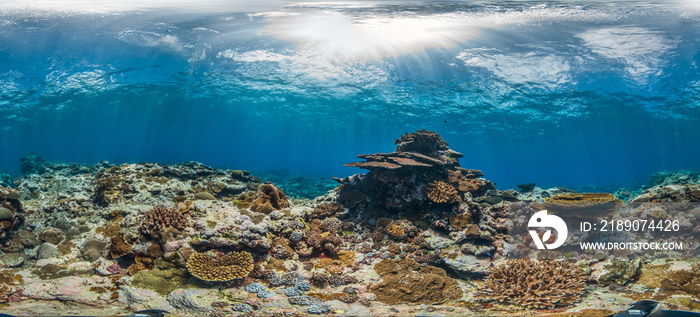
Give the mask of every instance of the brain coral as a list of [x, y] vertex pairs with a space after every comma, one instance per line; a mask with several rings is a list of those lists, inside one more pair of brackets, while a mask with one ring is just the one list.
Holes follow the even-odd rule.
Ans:
[[214, 257], [208, 255], [204, 253], [196, 253], [192, 254], [186, 264], [189, 272], [200, 280], [221, 282], [246, 277], [252, 271], [254, 266], [252, 257], [250, 252], [232, 252], [222, 256]]
[[450, 204], [462, 201], [456, 189], [452, 186], [444, 182], [440, 181], [434, 181], [428, 185], [427, 190], [426, 188], [428, 198], [432, 201], [436, 203], [441, 203]]
[[517, 259], [489, 269], [489, 276], [478, 290], [477, 296], [484, 300], [539, 309], [568, 306], [578, 301], [584, 291], [585, 277], [582, 270], [573, 263], [547, 260], [537, 261], [526, 259]]

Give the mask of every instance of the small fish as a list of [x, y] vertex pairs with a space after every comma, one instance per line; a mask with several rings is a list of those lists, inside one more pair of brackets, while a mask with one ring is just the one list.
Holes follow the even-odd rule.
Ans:
[[654, 301], [650, 300], [643, 300], [633, 304], [631, 308], [626, 311], [616, 313], [606, 317], [700, 317], [700, 313], [682, 311], [668, 310], [659, 310], [659, 302]]

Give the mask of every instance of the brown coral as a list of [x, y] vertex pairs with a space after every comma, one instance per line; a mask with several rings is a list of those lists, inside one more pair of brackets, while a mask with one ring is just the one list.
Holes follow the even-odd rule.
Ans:
[[444, 182], [440, 181], [435, 181], [430, 183], [426, 189], [427, 195], [430, 200], [436, 203], [445, 204], [450, 204], [462, 201], [456, 189], [452, 186]]
[[239, 279], [245, 277], [253, 270], [254, 266], [253, 259], [250, 253], [244, 251], [242, 252], [232, 252], [225, 255], [214, 257], [210, 256], [205, 253], [195, 253], [191, 255], [186, 264], [189, 272], [196, 277], [202, 280], [219, 282], [228, 281], [234, 279]]
[[158, 238], [158, 232], [162, 229], [170, 227], [179, 230], [183, 230], [187, 224], [187, 216], [174, 209], [166, 208], [162, 206], [158, 206], [148, 211], [143, 217], [140, 228], [140, 234], [156, 239]]
[[478, 296], [485, 301], [494, 301], [505, 304], [517, 305], [537, 309], [560, 307], [568, 306], [578, 301], [584, 290], [585, 278], [583, 271], [573, 263], [546, 260], [538, 261], [527, 259], [517, 259], [489, 269], [489, 276], [478, 290]]
[[398, 224], [390, 224], [390, 225], [386, 227], [385, 231], [387, 235], [396, 240], [400, 240], [405, 239], [406, 235], [402, 226]]
[[412, 133], [406, 133], [396, 140], [394, 144], [397, 144], [396, 152], [415, 152], [429, 156], [435, 156], [435, 152], [447, 150], [449, 149], [447, 142], [444, 141], [438, 133], [431, 131], [422, 129]]
[[556, 214], [567, 216], [574, 216], [584, 218], [590, 218], [608, 216], [613, 214], [622, 206], [623, 202], [616, 198], [615, 194], [607, 193], [567, 193], [556, 195], [550, 198], [545, 198], [545, 203], [533, 205], [537, 208], [549, 210]]
[[278, 210], [289, 207], [289, 203], [284, 193], [274, 185], [270, 184], [262, 184], [258, 186], [256, 193], [256, 198], [250, 206], [250, 211], [259, 212], [267, 214], [275, 210]]
[[382, 282], [370, 288], [371, 292], [375, 294], [378, 301], [392, 305], [401, 303], [422, 304], [433, 304], [461, 298], [462, 292], [459, 288], [455, 280], [447, 276], [444, 270], [436, 267], [426, 266], [419, 269], [420, 264], [412, 259], [408, 258], [409, 259], [397, 260], [386, 259], [375, 265], [374, 269], [383, 278]]
[[111, 239], [111, 243], [109, 248], [111, 257], [114, 258], [119, 258], [131, 252], [132, 246], [127, 244], [122, 236], [116, 236]]

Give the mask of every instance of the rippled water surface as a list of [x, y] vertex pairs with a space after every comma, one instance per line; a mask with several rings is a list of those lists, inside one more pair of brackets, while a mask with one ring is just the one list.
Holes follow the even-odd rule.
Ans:
[[437, 131], [456, 150], [463, 152], [462, 166], [480, 169], [502, 189], [531, 181], [543, 186], [626, 185], [646, 181], [653, 171], [700, 168], [700, 71], [700, 5], [690, 2], [492, 2], [241, 2], [229, 6], [222, 1], [24, 1], [10, 0], [0, 6], [0, 171], [19, 172], [19, 157], [35, 151], [51, 161], [176, 162], [195, 160], [212, 166], [252, 170], [283, 169], [316, 176], [345, 176], [359, 171], [341, 165], [354, 160], [356, 154], [393, 151], [393, 139], [421, 128]]

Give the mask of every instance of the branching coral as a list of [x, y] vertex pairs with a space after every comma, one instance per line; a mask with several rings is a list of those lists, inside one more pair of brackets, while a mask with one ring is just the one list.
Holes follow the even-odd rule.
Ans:
[[252, 271], [254, 267], [253, 259], [250, 252], [232, 252], [225, 255], [214, 257], [208, 255], [204, 253], [195, 253], [191, 255], [186, 264], [189, 272], [196, 277], [202, 280], [220, 282], [246, 277]]
[[430, 183], [426, 189], [427, 195], [430, 200], [436, 203], [446, 204], [450, 204], [462, 201], [456, 189], [452, 186], [444, 182], [440, 181], [435, 181]]
[[174, 209], [166, 208], [162, 206], [158, 206], [148, 211], [144, 216], [141, 223], [140, 232], [143, 235], [157, 239], [159, 230], [169, 227], [179, 230], [184, 229], [187, 224], [187, 216]]
[[568, 306], [578, 301], [584, 290], [585, 278], [583, 271], [573, 263], [569, 262], [550, 261], [546, 260], [536, 261], [525, 259], [518, 259], [489, 269], [489, 276], [478, 290], [478, 296], [483, 300], [540, 309]]

